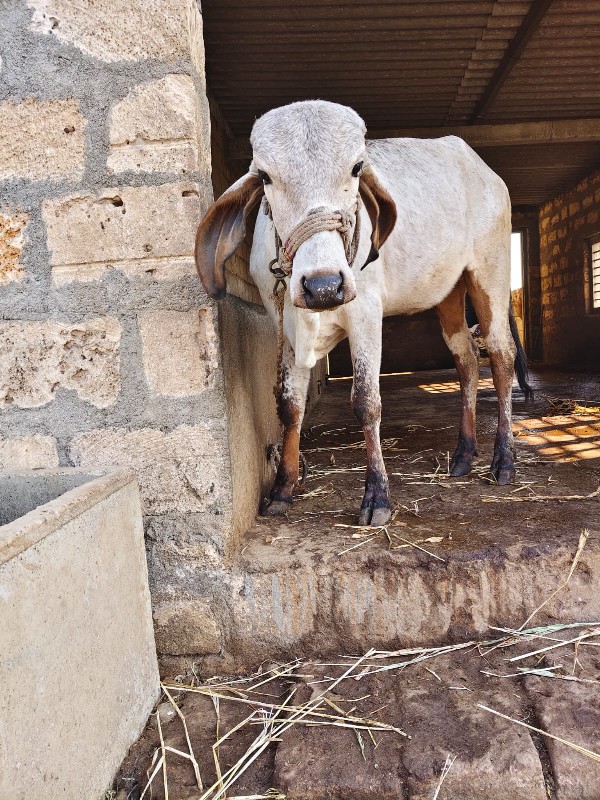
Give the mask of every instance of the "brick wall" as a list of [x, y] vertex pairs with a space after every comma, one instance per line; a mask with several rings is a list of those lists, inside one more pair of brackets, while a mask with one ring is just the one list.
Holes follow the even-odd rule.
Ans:
[[193, 263], [193, 240], [198, 220], [212, 198], [208, 110], [204, 82], [202, 22], [195, 0], [91, 0], [84, 4], [52, 0], [31, 0], [27, 3], [2, 4], [0, 11], [0, 50], [3, 59], [0, 98], [0, 470], [75, 465], [130, 464], [137, 470], [146, 522], [150, 572], [159, 650], [165, 653], [215, 653], [221, 648], [221, 632], [214, 619], [224, 581], [218, 567], [227, 552], [231, 530], [232, 498], [225, 394], [216, 307], [202, 291]]
[[567, 366], [600, 365], [600, 314], [590, 312], [587, 294], [586, 254], [589, 238], [600, 233], [600, 170], [588, 176], [567, 193], [556, 198], [540, 209], [539, 218], [540, 250], [540, 288], [543, 324], [543, 357], [545, 363]]

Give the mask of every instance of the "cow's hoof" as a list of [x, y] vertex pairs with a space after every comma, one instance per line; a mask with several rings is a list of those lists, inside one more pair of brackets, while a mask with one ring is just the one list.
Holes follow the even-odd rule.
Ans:
[[506, 485], [512, 483], [515, 479], [516, 473], [513, 456], [510, 451], [506, 451], [495, 456], [491, 464], [489, 478], [499, 485]]
[[450, 477], [461, 477], [470, 474], [473, 466], [472, 457], [462, 455], [458, 457], [453, 457], [450, 466]]
[[275, 500], [266, 499], [263, 505], [260, 512], [262, 516], [286, 516], [291, 508], [291, 501]]
[[373, 508], [372, 504], [369, 504], [366, 508], [361, 508], [358, 523], [361, 526], [365, 526], [380, 527], [385, 525], [391, 520], [391, 509], [388, 507], [383, 507]]
[[467, 475], [472, 471], [473, 463], [473, 457], [478, 455], [477, 445], [475, 439], [461, 436], [457, 447], [450, 462], [449, 474], [453, 477], [459, 477]]
[[516, 477], [516, 471], [513, 463], [506, 463], [504, 464], [490, 469], [490, 479], [499, 485], [507, 485], [513, 482]]

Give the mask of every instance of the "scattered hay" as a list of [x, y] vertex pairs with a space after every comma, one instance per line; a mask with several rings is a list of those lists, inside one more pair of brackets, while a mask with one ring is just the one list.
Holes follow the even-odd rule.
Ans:
[[[303, 450], [304, 453], [310, 453], [336, 451], [366, 449], [366, 445], [364, 439], [355, 442], [342, 445], [317, 447]], [[381, 446], [383, 450], [397, 450], [396, 445], [400, 442], [398, 438], [381, 439]], [[400, 448], [404, 451], [408, 448]]]
[[326, 485], [318, 486], [311, 490], [306, 491], [302, 490], [296, 493], [295, 498], [297, 500], [329, 496], [334, 494], [334, 488], [331, 483]]
[[[539, 666], [539, 656], [559, 648], [589, 644], [600, 646], [600, 621], [545, 625], [527, 629], [494, 629], [503, 635], [493, 639], [475, 640], [449, 645], [408, 648], [391, 651], [371, 649], [362, 656], [342, 656], [338, 662], [318, 662], [322, 667], [342, 667], [342, 673], [338, 678], [328, 677], [312, 680], [313, 674], [305, 674], [307, 663], [297, 659], [247, 677], [227, 679], [213, 678], [199, 685], [164, 681], [162, 687], [184, 727], [189, 752], [185, 753], [165, 744], [158, 714], [157, 721], [160, 743], [154, 754], [148, 773], [148, 781], [140, 798], [151, 792], [151, 784], [162, 769], [165, 798], [168, 798], [167, 753], [191, 760], [200, 790], [199, 800], [285, 800], [285, 795], [273, 788], [265, 794], [231, 796], [230, 789], [271, 743], [278, 741], [294, 725], [339, 727], [352, 730], [362, 755], [366, 759], [364, 735], [368, 735], [376, 747], [375, 733], [411, 738], [404, 730], [374, 718], [385, 706], [364, 717], [356, 713], [357, 704], [371, 695], [363, 695], [353, 698], [328, 697], [343, 681], [356, 681], [377, 673], [403, 670], [421, 665], [440, 682], [440, 677], [425, 662], [460, 652], [484, 658], [494, 649], [508, 650], [522, 641], [547, 640], [551, 644], [507, 659], [507, 663], [535, 659], [535, 666], [518, 667], [517, 673], [498, 674], [482, 669], [482, 674], [497, 678], [522, 677], [527, 674], [549, 679], [559, 679], [598, 684], [600, 681], [558, 674], [559, 667]], [[203, 790], [184, 715], [171, 694], [176, 691], [201, 694], [212, 699], [216, 718], [215, 742], [212, 746], [218, 780]], [[223, 771], [218, 758], [219, 747], [241, 729], [258, 728], [258, 733], [240, 759], [229, 769]], [[313, 697], [303, 705], [294, 702], [297, 687], [293, 687], [282, 702], [269, 702], [263, 688], [279, 678], [304, 679], [313, 689]], [[227, 733], [221, 733], [219, 708], [222, 701], [246, 705], [250, 713]], [[599, 762], [600, 755], [586, 748], [512, 718], [482, 704], [476, 704], [482, 709], [560, 742]], [[448, 754], [433, 798], [437, 798], [455, 759]], [[567, 630], [578, 630], [577, 636], [559, 640], [554, 635]], [[448, 686], [453, 690], [474, 691], [469, 686]], [[347, 712], [339, 703], [351, 703]], [[315, 694], [315, 687], [321, 684], [325, 686]]]
[[521, 626], [521, 629], [525, 627], [538, 612], [544, 607], [561, 591], [567, 586], [574, 573], [589, 536], [589, 529], [583, 529], [580, 535], [579, 541], [567, 578], [541, 605], [534, 610]]
[[567, 416], [567, 415], [578, 416], [600, 416], [600, 406], [587, 401], [568, 398], [557, 398], [545, 397], [549, 404], [552, 415]]
[[495, 502], [547, 502], [554, 501], [558, 502], [571, 501], [581, 501], [600, 498], [600, 484], [595, 491], [586, 495], [538, 495], [534, 494], [527, 496], [522, 496], [516, 497], [512, 495], [508, 496], [489, 495], [482, 497], [482, 502], [486, 503]]
[[597, 753], [553, 734], [520, 721], [482, 704], [477, 704], [477, 707], [523, 727], [559, 742], [575, 750], [581, 754], [594, 760], [600, 763], [600, 754]]
[[442, 786], [456, 759], [455, 755], [452, 759], [449, 754], [448, 754], [440, 776], [440, 779], [437, 786], [434, 794], [432, 800], [437, 800], [440, 791]]
[[373, 541], [383, 533], [388, 541], [388, 549], [392, 551], [410, 547], [417, 549], [436, 559], [446, 563], [444, 559], [421, 546], [426, 543], [441, 543], [445, 537], [441, 536], [431, 536], [414, 542], [401, 536], [392, 529], [396, 526], [406, 527], [407, 523], [395, 520], [397, 513], [395, 510], [390, 521], [385, 525], [377, 527], [353, 525], [341, 523], [335, 523], [333, 527], [355, 531], [350, 537], [362, 540], [336, 554], [341, 556], [366, 544]]

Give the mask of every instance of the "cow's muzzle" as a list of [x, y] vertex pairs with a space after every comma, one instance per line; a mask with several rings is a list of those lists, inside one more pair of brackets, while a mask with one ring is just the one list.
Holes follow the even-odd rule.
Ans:
[[302, 296], [306, 309], [325, 310], [337, 307], [353, 299], [354, 293], [348, 291], [342, 272], [336, 274], [320, 275], [302, 278], [301, 283], [303, 292]]

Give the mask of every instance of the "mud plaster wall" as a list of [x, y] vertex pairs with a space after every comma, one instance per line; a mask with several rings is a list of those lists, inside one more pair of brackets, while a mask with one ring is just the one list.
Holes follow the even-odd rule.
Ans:
[[545, 363], [566, 366], [600, 366], [600, 314], [591, 312], [588, 294], [589, 278], [589, 264], [586, 255], [589, 238], [600, 234], [600, 170], [589, 175], [568, 192], [556, 198], [541, 208], [539, 216], [540, 252], [540, 289], [542, 312], [543, 359]]
[[[212, 199], [209, 118], [204, 81], [202, 22], [195, 0], [89, 0], [81, 5], [59, 0], [14, 1], [0, 6], [0, 470], [65, 465], [127, 464], [134, 467], [141, 487], [158, 649], [162, 654], [219, 653], [226, 619], [227, 565], [235, 532], [225, 383], [216, 307], [202, 291], [193, 262], [193, 241], [197, 221]], [[257, 508], [257, 487], [252, 483], [238, 518]]]

